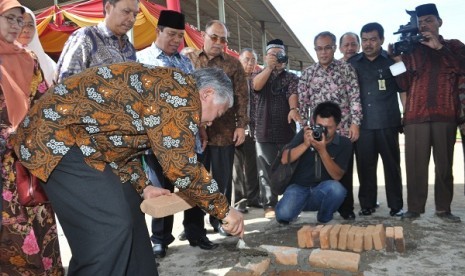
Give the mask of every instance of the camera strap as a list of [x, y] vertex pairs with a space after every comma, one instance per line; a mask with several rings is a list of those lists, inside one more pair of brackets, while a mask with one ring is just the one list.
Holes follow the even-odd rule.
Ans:
[[315, 180], [319, 182], [320, 180], [321, 182], [321, 159], [317, 151], [316, 150], [314, 155], [315, 161]]

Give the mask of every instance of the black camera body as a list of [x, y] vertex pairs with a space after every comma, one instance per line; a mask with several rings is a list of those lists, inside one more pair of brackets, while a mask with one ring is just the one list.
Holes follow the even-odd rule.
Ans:
[[326, 137], [327, 133], [327, 131], [326, 127], [325, 127], [320, 124], [316, 124], [316, 125], [310, 127], [311, 131], [312, 129], [312, 134], [313, 138], [317, 141], [321, 141], [323, 137], [323, 133]]
[[417, 20], [417, 16], [415, 11], [411, 11], [405, 10], [410, 16], [410, 21], [405, 25], [401, 25], [398, 31], [393, 34], [401, 34], [398, 42], [394, 43], [393, 48], [393, 55], [397, 56], [404, 53], [408, 53], [412, 51], [415, 45], [425, 39], [419, 32]]
[[281, 52], [277, 52], [276, 56], [277, 62], [282, 64], [283, 63], [287, 63], [288, 59], [288, 57], [285, 53]]

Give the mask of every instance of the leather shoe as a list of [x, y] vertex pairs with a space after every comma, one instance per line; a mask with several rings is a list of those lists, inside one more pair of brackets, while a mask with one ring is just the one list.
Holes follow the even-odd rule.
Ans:
[[351, 212], [345, 213], [340, 213], [340, 214], [343, 218], [345, 220], [355, 220], [356, 217], [354, 212], [352, 210]]
[[450, 212], [436, 212], [436, 216], [437, 216], [443, 220], [447, 222], [451, 222], [456, 223], [461, 222], [461, 221], [460, 217], [454, 215]]
[[368, 216], [375, 212], [376, 211], [375, 208], [363, 208], [359, 211], [359, 215], [362, 216]]
[[390, 216], [402, 217], [404, 213], [402, 209], [391, 209], [390, 214]]
[[183, 231], [178, 235], [178, 239], [181, 241], [183, 241], [187, 240], [186, 236], [185, 231]]
[[210, 241], [207, 237], [201, 237], [200, 239], [196, 240], [189, 240], [190, 247], [191, 246], [195, 247], [197, 246], [204, 250], [211, 250], [216, 248], [220, 245]]
[[218, 228], [214, 228], [214, 232], [217, 233], [218, 233], [222, 236], [232, 236], [232, 235], [225, 231], [223, 227], [219, 226]]
[[167, 246], [160, 244], [154, 244], [152, 249], [153, 251], [154, 256], [157, 258], [164, 258], [166, 256], [166, 252]]
[[420, 217], [420, 214], [417, 212], [407, 211], [407, 212], [403, 214], [401, 219], [409, 219], [413, 220]]

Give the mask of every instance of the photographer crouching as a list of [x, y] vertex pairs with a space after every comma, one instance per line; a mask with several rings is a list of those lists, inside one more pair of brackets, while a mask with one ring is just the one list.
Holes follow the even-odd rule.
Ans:
[[[323, 102], [314, 109], [313, 119], [316, 125], [312, 127], [307, 126], [294, 137], [288, 149], [284, 150], [281, 161], [284, 164], [300, 159], [291, 180], [282, 197], [276, 207], [276, 218], [278, 222], [286, 224], [295, 220], [302, 211], [318, 211], [317, 218], [318, 222], [325, 223], [333, 219], [333, 213], [337, 211], [344, 200], [347, 192], [339, 181], [347, 169], [352, 152], [352, 144], [349, 138], [339, 135], [336, 131], [341, 119], [341, 108], [333, 102]], [[288, 154], [289, 149], [291, 151], [289, 161]]]

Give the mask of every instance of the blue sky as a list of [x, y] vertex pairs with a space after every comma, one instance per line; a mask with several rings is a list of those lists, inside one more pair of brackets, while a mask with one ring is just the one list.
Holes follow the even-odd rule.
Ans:
[[[316, 55], [313, 49], [313, 40], [315, 35], [322, 31], [329, 31], [335, 34], [338, 39], [344, 33], [348, 31], [352, 31], [358, 34], [363, 25], [370, 22], [378, 22], [385, 28], [385, 42], [382, 48], [387, 49], [388, 43], [393, 43], [397, 41], [399, 35], [393, 35], [393, 32], [397, 31], [400, 25], [404, 25], [411, 19], [405, 10], [414, 10], [416, 6], [428, 3], [432, 1], [402, 0], [323, 0], [319, 1], [301, 0], [269, 0], [273, 5], [306, 48], [306, 49], [316, 61]], [[435, 3], [443, 22], [440, 33], [445, 38], [453, 38], [458, 39], [465, 43], [465, 0], [440, 0]], [[336, 53], [336, 58], [342, 57], [338, 50]]]

